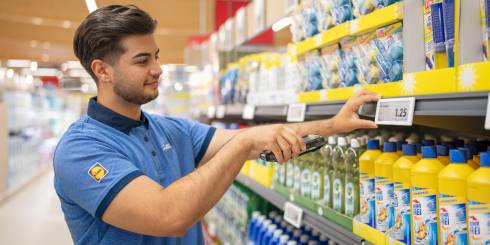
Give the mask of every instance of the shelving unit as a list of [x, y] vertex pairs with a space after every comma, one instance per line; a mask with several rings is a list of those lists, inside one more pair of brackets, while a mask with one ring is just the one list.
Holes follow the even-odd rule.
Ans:
[[[370, 244], [362, 238], [345, 229], [334, 223], [314, 213], [304, 209], [303, 212], [303, 223], [307, 224], [311, 226], [319, 231], [326, 236], [332, 241], [339, 244]], [[278, 193], [259, 184], [250, 178], [241, 174], [237, 177], [236, 181], [246, 186], [253, 191], [274, 205], [284, 211], [284, 205], [288, 200], [282, 196]]]

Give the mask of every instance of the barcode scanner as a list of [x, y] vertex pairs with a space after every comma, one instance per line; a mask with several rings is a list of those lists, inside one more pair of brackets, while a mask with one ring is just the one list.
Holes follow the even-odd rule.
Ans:
[[[319, 149], [327, 143], [326, 139], [324, 137], [317, 135], [305, 135], [307, 136], [303, 136], [303, 140], [306, 146], [306, 150], [301, 152], [299, 155], [303, 155], [310, 152], [315, 151]], [[259, 158], [264, 161], [271, 162], [277, 162], [277, 160], [275, 156], [272, 151], [268, 150], [264, 150], [266, 151], [261, 152]]]

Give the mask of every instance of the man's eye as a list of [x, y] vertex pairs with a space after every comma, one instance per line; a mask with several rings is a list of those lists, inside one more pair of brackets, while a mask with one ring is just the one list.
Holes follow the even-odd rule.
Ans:
[[147, 63], [148, 60], [146, 59], [141, 60], [137, 61], [138, 64], [143, 64]]

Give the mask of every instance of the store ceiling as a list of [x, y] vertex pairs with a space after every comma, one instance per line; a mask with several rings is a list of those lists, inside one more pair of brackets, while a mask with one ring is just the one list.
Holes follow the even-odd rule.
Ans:
[[[89, 14], [84, 0], [68, 0], [64, 1], [48, 0], [0, 0], [0, 60], [11, 59], [29, 59], [41, 62], [60, 63], [69, 60], [75, 60], [72, 49], [72, 39], [76, 28], [83, 19]], [[199, 34], [199, 20], [200, 0], [144, 0], [124, 1], [97, 0], [97, 7], [113, 4], [134, 4], [147, 11], [159, 21], [156, 39], [160, 49], [161, 63], [183, 63], [183, 52], [189, 36]], [[206, 0], [206, 32], [211, 31], [214, 23], [214, 0]]]

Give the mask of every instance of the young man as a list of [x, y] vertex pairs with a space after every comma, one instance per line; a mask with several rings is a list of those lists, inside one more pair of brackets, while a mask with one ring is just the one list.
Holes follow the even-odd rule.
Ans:
[[245, 160], [255, 158], [264, 150], [272, 150], [280, 163], [297, 156], [304, 147], [300, 136], [310, 134], [330, 135], [360, 128], [376, 128], [373, 122], [359, 119], [356, 111], [364, 102], [377, 100], [379, 96], [365, 90], [350, 100], [333, 119], [294, 124], [277, 124], [234, 131], [218, 129], [189, 120], [147, 114], [141, 111], [141, 105], [158, 97], [158, 82], [162, 71], [158, 62], [159, 51], [153, 36], [156, 23], [148, 14], [134, 6], [111, 5], [94, 11], [79, 25], [74, 38], [74, 51], [84, 67], [96, 81], [98, 88], [98, 96], [90, 100], [87, 114], [72, 125], [61, 139], [54, 156], [55, 185], [70, 232], [75, 244], [203, 244], [203, 238], [199, 221], [219, 200], [238, 174]]

